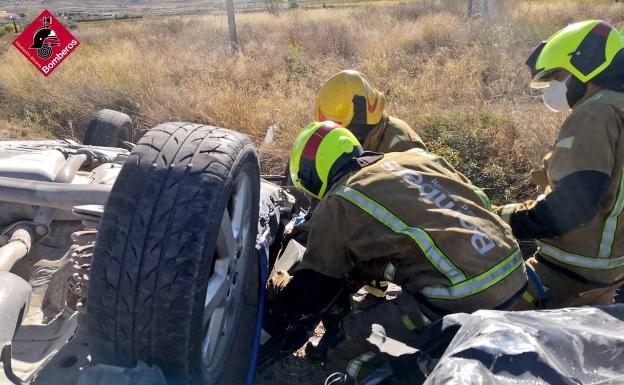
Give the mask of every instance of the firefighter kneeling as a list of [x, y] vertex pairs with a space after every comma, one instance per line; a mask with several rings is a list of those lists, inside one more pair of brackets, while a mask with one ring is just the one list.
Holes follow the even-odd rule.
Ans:
[[296, 186], [320, 201], [311, 220], [311, 229], [302, 263], [292, 276], [284, 272], [272, 277], [268, 282], [269, 303], [265, 328], [271, 335], [279, 334], [291, 320], [320, 312], [347, 286], [356, 289], [372, 281], [385, 280], [401, 286], [402, 292], [395, 300], [380, 300], [373, 306], [355, 308], [341, 321], [326, 358], [328, 370], [342, 373], [335, 383], [377, 384], [392, 377], [391, 361], [395, 357], [412, 352], [419, 332], [429, 324], [447, 314], [459, 312], [473, 312], [479, 309], [509, 309], [526, 289], [527, 277], [521, 254], [508, 226], [490, 210], [490, 204], [484, 193], [442, 159], [421, 149], [385, 154], [365, 152], [356, 138], [350, 131], [331, 122], [311, 123], [302, 130], [295, 142], [291, 155], [291, 175]]

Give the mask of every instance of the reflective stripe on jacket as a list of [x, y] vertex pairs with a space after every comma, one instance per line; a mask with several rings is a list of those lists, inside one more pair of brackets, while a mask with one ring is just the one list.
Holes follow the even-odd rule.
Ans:
[[[452, 300], [464, 298], [486, 290], [493, 286], [512, 273], [524, 263], [518, 247], [507, 257], [491, 268], [472, 278], [468, 279], [438, 247], [425, 230], [415, 227], [411, 227], [386, 209], [381, 205], [357, 190], [349, 187], [341, 186], [335, 193], [353, 203], [392, 231], [407, 236], [415, 242], [429, 262], [441, 273], [446, 276], [449, 281], [449, 286], [438, 285], [421, 288], [420, 292], [428, 298]], [[395, 267], [391, 264], [392, 276], [384, 272], [385, 279], [391, 279], [395, 272]], [[387, 266], [384, 271], [388, 270]]]
[[[594, 217], [560, 235], [539, 240], [540, 252], [544, 258], [590, 281], [607, 284], [624, 278], [624, 196], [624, 103], [624, 94], [602, 89], [576, 106], [561, 128], [551, 153], [545, 157], [544, 163], [549, 185], [545, 190], [545, 194], [552, 194], [565, 179], [583, 172], [593, 172], [602, 174], [609, 178], [609, 185], [598, 205], [597, 213]], [[520, 204], [508, 205], [499, 211], [510, 218], [516, 215], [529, 213], [538, 222], [545, 220], [534, 212], [538, 201], [528, 201]], [[573, 211], [576, 207], [563, 207], [556, 219], [560, 221], [566, 221], [565, 210]]]
[[383, 159], [341, 179], [318, 205], [311, 220], [308, 247], [302, 261], [302, 266], [336, 278], [344, 277], [356, 271], [370, 279], [387, 280], [402, 286], [404, 290], [426, 297], [432, 305], [449, 312], [470, 312], [483, 308], [495, 308], [511, 298], [526, 284], [527, 278], [522, 259], [510, 228], [496, 215], [489, 210], [489, 201], [462, 175], [441, 159], [420, 150], [412, 150], [407, 152], [386, 154]]

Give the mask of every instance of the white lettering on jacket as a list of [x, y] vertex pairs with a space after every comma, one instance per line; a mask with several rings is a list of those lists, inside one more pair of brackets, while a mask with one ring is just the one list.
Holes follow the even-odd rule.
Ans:
[[470, 218], [475, 216], [468, 206], [460, 203], [447, 191], [442, 187], [436, 177], [426, 182], [423, 175], [416, 171], [404, 168], [397, 161], [383, 161], [381, 167], [386, 171], [390, 172], [399, 177], [409, 186], [418, 189], [422, 199], [431, 203], [437, 208], [450, 210], [452, 216], [457, 219], [461, 227], [472, 232], [471, 241], [471, 246], [478, 252], [483, 255], [492, 250], [496, 245], [494, 241], [483, 228], [472, 222]]

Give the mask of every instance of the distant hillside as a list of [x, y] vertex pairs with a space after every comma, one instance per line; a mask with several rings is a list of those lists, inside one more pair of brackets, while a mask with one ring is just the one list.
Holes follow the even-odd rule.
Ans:
[[[175, 0], [85, 0], [80, 1], [58, 0], [22, 0], [17, 8], [14, 6], [14, 2], [4, 0], [0, 2], [0, 10], [7, 10], [13, 12], [18, 12], [27, 13], [46, 8], [54, 12], [92, 12], [90, 13], [106, 12], [127, 13], [132, 14], [136, 13], [149, 14], [170, 14], [209, 11], [224, 7], [224, 0], [191, 0], [187, 1]], [[240, 4], [253, 3], [259, 0], [236, 0], [235, 3]]]

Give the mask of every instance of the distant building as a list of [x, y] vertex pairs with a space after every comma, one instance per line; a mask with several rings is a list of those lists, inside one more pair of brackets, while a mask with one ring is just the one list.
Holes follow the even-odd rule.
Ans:
[[66, 19], [72, 20], [73, 19], [81, 19], [84, 17], [84, 13], [80, 12], [65, 11], [67, 12], [61, 12], [60, 16]]

